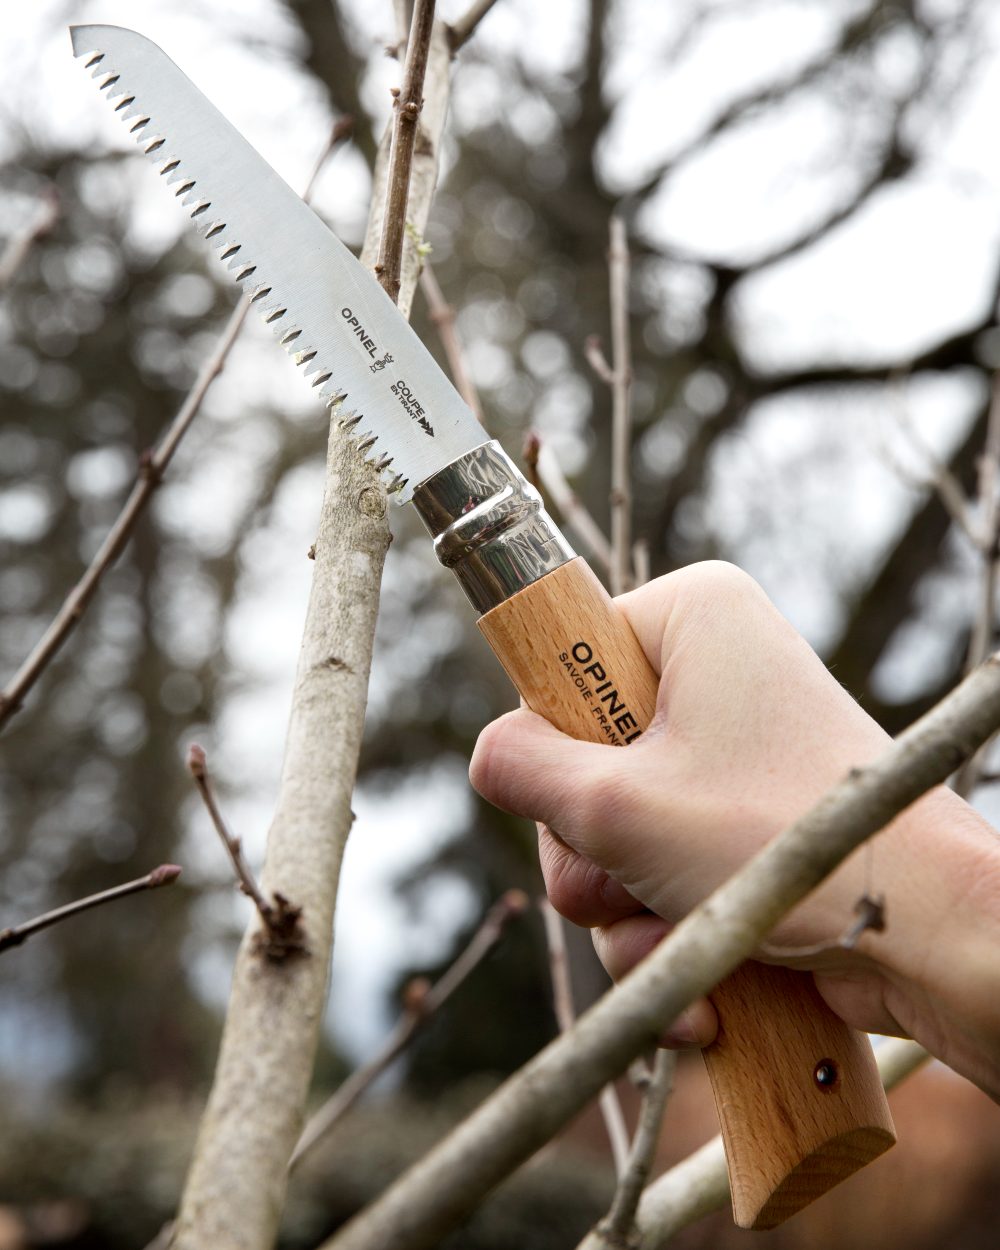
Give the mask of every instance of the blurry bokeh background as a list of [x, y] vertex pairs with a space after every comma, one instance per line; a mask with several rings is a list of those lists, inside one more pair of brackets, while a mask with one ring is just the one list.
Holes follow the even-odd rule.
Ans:
[[[711, 556], [748, 568], [870, 712], [894, 733], [934, 702], [960, 675], [976, 603], [978, 560], [932, 484], [941, 463], [973, 492], [993, 373], [1000, 362], [1000, 10], [988, 0], [561, 0], [500, 0], [460, 58], [429, 241], [435, 274], [453, 307], [490, 431], [516, 455], [533, 430], [603, 525], [608, 502], [609, 393], [583, 360], [587, 335], [608, 336], [607, 229], [613, 208], [626, 216], [633, 254], [635, 524], [657, 574]], [[229, 819], [258, 862], [276, 785], [322, 485], [325, 419], [262, 327], [248, 326], [146, 516], [85, 619], [0, 740], [0, 927], [174, 860], [185, 867], [181, 884], [55, 928], [0, 959], [1, 1246], [141, 1246], [170, 1213], [212, 1064], [243, 905], [183, 766], [189, 743], [206, 746]], [[159, 42], [293, 185], [301, 188], [336, 119], [354, 115], [353, 138], [328, 161], [314, 204], [349, 245], [361, 243], [374, 152], [398, 77], [390, 0], [38, 2], [4, 9], [0, 37], [0, 252], [48, 211], [54, 218], [0, 294], [0, 683], [17, 669], [113, 521], [147, 449], [175, 413], [235, 299], [70, 51], [67, 24], [104, 21], [134, 26]], [[379, 1041], [408, 976], [442, 969], [504, 888], [539, 890], [532, 829], [486, 808], [467, 788], [465, 764], [479, 728], [513, 699], [458, 590], [405, 510], [397, 510], [387, 566], [356, 820], [343, 878], [327, 1046], [317, 1078], [317, 1098]], [[500, 1076], [516, 1067], [555, 1032], [541, 922], [527, 915], [450, 1005], [292, 1195], [286, 1245], [309, 1245]], [[1000, 1160], [1000, 1113], [941, 1071], [907, 1094], [935, 1149], [860, 1184], [853, 1206], [871, 1221], [892, 1193], [907, 1246], [986, 1245], [998, 1203], [982, 1176]], [[505, 1192], [456, 1247], [571, 1247], [607, 1197], [610, 1174], [599, 1127], [587, 1120]], [[712, 1132], [696, 1062], [673, 1115], [673, 1153]], [[838, 1200], [813, 1219], [805, 1245], [858, 1245]], [[604, 986], [584, 939], [572, 941], [580, 1002]], [[436, 334], [419, 296], [413, 321], [438, 355]], [[961, 1121], [976, 1144], [967, 1159], [947, 1134]], [[683, 1244], [724, 1245], [724, 1222]], [[928, 1206], [931, 1176], [953, 1196]], [[445, 19], [462, 14], [462, 0], [441, 0]], [[974, 797], [990, 815], [989, 786]]]

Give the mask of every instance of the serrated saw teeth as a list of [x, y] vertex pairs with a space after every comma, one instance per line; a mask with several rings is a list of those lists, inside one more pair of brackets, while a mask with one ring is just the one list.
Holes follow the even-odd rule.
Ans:
[[[379, 473], [395, 471], [386, 489], [405, 501], [416, 484], [488, 438], [412, 331], [394, 320], [381, 293], [327, 226], [301, 201], [163, 53], [140, 35], [114, 26], [82, 25], [72, 28], [73, 47], [97, 87], [171, 191], [237, 284], [247, 295], [330, 412], [330, 420], [356, 438], [363, 456], [379, 441], [370, 461]], [[284, 237], [275, 241], [276, 225]]]

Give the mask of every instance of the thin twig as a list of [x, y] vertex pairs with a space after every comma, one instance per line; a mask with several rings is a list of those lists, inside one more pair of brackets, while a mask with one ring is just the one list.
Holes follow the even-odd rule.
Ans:
[[181, 868], [173, 864], [163, 864], [142, 877], [91, 895], [50, 911], [16, 926], [0, 930], [0, 952], [18, 946], [35, 933], [80, 913], [130, 895], [172, 884], [181, 874]]
[[[0, 729], [22, 705], [24, 698], [41, 676], [85, 613], [104, 576], [121, 553], [154, 492], [159, 485], [180, 443], [200, 410], [209, 388], [223, 370], [230, 351], [246, 319], [250, 305], [249, 297], [243, 297], [233, 310], [210, 356], [202, 366], [192, 387], [155, 451], [145, 451], [140, 458], [137, 479], [118, 517], [83, 575], [72, 589], [44, 634], [7, 685], [0, 693]], [[310, 176], [304, 198], [308, 199], [314, 188], [323, 164], [335, 147], [350, 134], [349, 119], [342, 119], [335, 126]]]
[[188, 750], [187, 765], [201, 798], [215, 828], [229, 856], [241, 890], [252, 900], [265, 923], [271, 925], [275, 908], [265, 898], [261, 892], [243, 852], [241, 839], [232, 833], [228, 827], [215, 798], [208, 773], [206, 752], [197, 744], [192, 744]]
[[646, 1187], [653, 1164], [664, 1113], [673, 1085], [677, 1059], [676, 1051], [660, 1049], [657, 1053], [644, 1095], [638, 1123], [629, 1154], [627, 1165], [621, 1176], [608, 1214], [582, 1242], [578, 1250], [614, 1250], [634, 1244], [634, 1229], [639, 1201]]
[[303, 953], [306, 948], [301, 924], [302, 908], [290, 902], [284, 894], [275, 890], [272, 902], [266, 898], [257, 883], [242, 850], [242, 841], [229, 830], [216, 801], [207, 770], [207, 760], [204, 750], [198, 744], [192, 744], [188, 750], [187, 765], [212, 822], [222, 841], [233, 866], [240, 889], [253, 901], [263, 923], [264, 931], [258, 935], [257, 951], [271, 961], [280, 963], [291, 956]]
[[225, 359], [249, 311], [249, 298], [243, 298], [233, 312], [210, 358], [204, 363], [192, 388], [155, 452], [144, 452], [140, 458], [137, 479], [121, 512], [83, 575], [70, 592], [45, 633], [0, 695], [0, 727], [19, 709], [26, 694], [34, 685], [83, 616], [102, 579], [127, 543], [138, 520], [159, 484], [178, 446], [194, 419], [211, 384], [224, 368]]
[[[560, 1031], [565, 1033], [572, 1029], [576, 1019], [563, 921], [547, 898], [541, 898], [539, 905], [543, 917], [553, 994], [554, 1011]], [[609, 1140], [616, 1176], [622, 1177], [627, 1167], [629, 1155], [629, 1136], [621, 1103], [614, 1085], [609, 1083], [602, 1088], [599, 1097], [599, 1106]]]
[[[972, 536], [980, 564], [977, 608], [974, 616], [965, 667], [967, 673], [980, 664], [987, 655], [996, 632], [996, 606], [998, 571], [998, 542], [1000, 538], [1000, 374], [994, 378], [985, 445], [978, 464], [977, 487], [977, 522]], [[980, 783], [985, 767], [990, 744], [986, 743], [959, 769], [952, 786], [960, 794], [967, 798]]]
[[462, 17], [448, 28], [448, 35], [449, 45], [453, 54], [459, 50], [473, 35], [481, 22], [498, 0], [476, 0]]
[[[872, 895], [866, 892], [859, 897], [854, 906], [855, 919], [848, 924], [843, 934], [834, 943], [821, 943], [797, 947], [788, 947], [765, 943], [760, 944], [759, 951], [762, 958], [792, 967], [807, 967], [812, 961], [840, 950], [854, 950], [862, 934], [867, 931], [883, 932], [886, 927], [886, 901], [884, 895]], [[865, 849], [871, 850], [871, 842]]]
[[896, 423], [911, 445], [925, 462], [928, 475], [922, 480], [900, 464], [886, 445], [881, 451], [893, 470], [905, 483], [919, 489], [933, 489], [950, 516], [974, 546], [978, 546], [978, 532], [962, 485], [949, 468], [933, 451], [920, 436], [912, 422], [904, 402], [902, 387], [904, 379], [901, 374], [893, 378], [896, 402], [893, 408]]
[[1000, 374], [994, 379], [993, 392], [988, 418], [987, 434], [984, 449], [979, 461], [977, 483], [979, 522], [977, 527], [978, 547], [982, 565], [979, 608], [975, 621], [966, 664], [966, 671], [970, 671], [986, 658], [995, 629], [997, 554], [998, 539], [1000, 535]]
[[429, 53], [434, 14], [434, 0], [416, 0], [407, 45], [401, 89], [394, 91], [394, 122], [389, 162], [388, 189], [378, 256], [374, 269], [377, 279], [393, 301], [398, 302], [401, 281], [403, 245], [406, 231], [406, 210], [410, 184], [410, 173], [423, 97], [423, 85]]
[[54, 187], [49, 186], [42, 193], [40, 206], [34, 218], [22, 233], [10, 239], [0, 258], [0, 291], [5, 289], [22, 266], [36, 243], [53, 229], [60, 216], [60, 200]]
[[640, 537], [633, 545], [632, 557], [635, 577], [635, 582], [637, 586], [645, 585], [651, 578], [651, 557], [649, 540]]
[[415, 1035], [447, 1001], [502, 938], [510, 921], [526, 912], [529, 902], [523, 891], [513, 889], [507, 891], [490, 909], [469, 943], [450, 967], [432, 987], [422, 978], [415, 978], [406, 988], [403, 1013], [377, 1055], [346, 1078], [331, 1097], [315, 1112], [306, 1125], [289, 1161], [290, 1171], [327, 1134], [362, 1094], [404, 1050]]
[[534, 431], [530, 431], [525, 438], [522, 452], [529, 478], [536, 487], [546, 491], [561, 519], [605, 572], [610, 572], [612, 556], [611, 544], [592, 515], [571, 487], [550, 447]]
[[631, 458], [631, 403], [632, 368], [628, 300], [630, 259], [624, 222], [617, 214], [611, 217], [609, 258], [610, 304], [612, 339], [612, 455], [611, 540], [613, 555], [611, 574], [611, 594], [618, 595], [631, 588], [631, 522], [632, 494], [630, 464]]
[[331, 129], [326, 145], [315, 160], [313, 167], [306, 182], [302, 197], [307, 203], [311, 200], [320, 176], [328, 160], [336, 148], [351, 138], [353, 134], [355, 125], [355, 118], [349, 114], [344, 114], [336, 121]]
[[598, 378], [610, 387], [614, 382], [614, 373], [604, 354], [600, 337], [596, 334], [587, 336], [584, 345], [584, 356], [593, 371]]
[[420, 276], [420, 285], [426, 299], [429, 316], [436, 327], [447, 358], [453, 381], [459, 393], [482, 425], [483, 413], [477, 390], [466, 365], [463, 347], [456, 326], [456, 317], [454, 309], [444, 297], [430, 263], [425, 261]]

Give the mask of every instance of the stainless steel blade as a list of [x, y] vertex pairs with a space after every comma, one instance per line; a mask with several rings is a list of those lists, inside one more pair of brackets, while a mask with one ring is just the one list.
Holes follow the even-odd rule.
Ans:
[[307, 204], [279, 176], [155, 43], [130, 30], [106, 24], [71, 27], [74, 54], [88, 57], [86, 65], [150, 159], [208, 240], [216, 247], [235, 280], [249, 292], [278, 339], [347, 428], [352, 430], [368, 459], [386, 472], [389, 488], [408, 500], [415, 486], [489, 437], [382, 288]]

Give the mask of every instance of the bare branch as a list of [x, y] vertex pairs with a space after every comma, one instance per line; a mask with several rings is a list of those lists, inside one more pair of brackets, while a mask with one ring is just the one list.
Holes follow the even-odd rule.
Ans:
[[612, 556], [610, 543], [596, 521], [567, 481], [554, 454], [535, 431], [526, 434], [522, 452], [530, 480], [538, 489], [543, 487], [551, 499], [560, 518], [582, 543], [587, 552], [606, 572], [610, 571]]
[[[563, 920], [546, 897], [538, 901], [544, 924], [553, 992], [553, 1006], [560, 1032], [567, 1033], [573, 1026], [576, 1019]], [[628, 1132], [620, 1100], [613, 1084], [609, 1082], [600, 1090], [599, 1105], [607, 1133], [616, 1175], [621, 1178], [628, 1164], [629, 1144]]]
[[35, 933], [88, 910], [134, 894], [172, 884], [180, 876], [182, 869], [175, 864], [163, 864], [142, 877], [91, 895], [50, 911], [16, 926], [0, 930], [0, 953], [20, 945]]
[[624, 224], [619, 216], [613, 214], [610, 224], [609, 270], [612, 341], [612, 455], [611, 538], [613, 556], [610, 587], [612, 595], [620, 595], [632, 586], [631, 556], [631, 529], [632, 495], [630, 463], [631, 453], [631, 406], [632, 366], [628, 298], [630, 260]]
[[646, 538], [639, 538], [633, 545], [632, 558], [636, 584], [638, 586], [644, 585], [652, 578], [650, 544]]
[[[996, 631], [998, 564], [998, 543], [1000, 539], [1000, 375], [996, 375], [988, 414], [985, 446], [978, 465], [977, 484], [977, 521], [972, 537], [977, 550], [980, 565], [977, 603], [965, 666], [967, 672], [982, 662], [988, 652]], [[967, 798], [980, 783], [985, 769], [989, 744], [985, 744], [960, 769], [953, 783], [955, 790]]]
[[[300, 1136], [325, 1001], [339, 871], [351, 820], [350, 800], [357, 772], [382, 568], [389, 541], [385, 487], [371, 466], [362, 463], [355, 444], [334, 424], [329, 440], [324, 505], [315, 552], [315, 568], [294, 692], [277, 806], [269, 833], [261, 886], [266, 897], [284, 893], [302, 905], [309, 955], [275, 969], [258, 958], [259, 920], [252, 923], [238, 954], [218, 1062], [174, 1233], [174, 1250], [196, 1250], [239, 1243], [241, 1250], [271, 1250], [276, 1234], [287, 1184], [287, 1162]], [[409, 204], [414, 227], [423, 230], [436, 186], [437, 147], [444, 123], [450, 87], [450, 59], [443, 28], [434, 26], [420, 140], [414, 159]], [[389, 144], [380, 147], [362, 262], [371, 267], [377, 250]], [[407, 316], [416, 284], [417, 267], [404, 259], [398, 308]]]
[[248, 313], [250, 300], [245, 296], [234, 310], [209, 359], [204, 363], [192, 388], [156, 450], [144, 453], [140, 460], [136, 482], [120, 514], [83, 575], [68, 595], [48, 629], [0, 695], [0, 727], [19, 709], [26, 694], [34, 685], [83, 616], [103, 577], [121, 553], [164, 474], [178, 446], [197, 414], [210, 385], [222, 371], [229, 351]]
[[336, 148], [353, 137], [355, 126], [355, 118], [349, 114], [345, 114], [336, 121], [331, 129], [326, 146], [319, 154], [315, 161], [301, 197], [308, 203], [314, 194], [316, 185], [324, 169], [327, 162]]
[[[129, 540], [138, 521], [163, 477], [180, 443], [198, 414], [209, 388], [224, 369], [228, 355], [246, 319], [250, 305], [249, 297], [243, 297], [234, 309], [210, 356], [203, 364], [192, 387], [155, 451], [143, 453], [136, 481], [121, 512], [83, 575], [70, 592], [49, 627], [5, 688], [0, 693], [0, 729], [22, 705], [24, 698], [41, 676], [85, 613], [105, 574], [112, 566]], [[343, 119], [335, 127], [310, 177], [305, 197], [308, 201], [324, 162], [337, 145], [349, 135], [350, 128]]]
[[884, 895], [873, 896], [866, 892], [857, 901], [854, 907], [855, 919], [849, 923], [841, 937], [834, 942], [795, 947], [786, 947], [762, 942], [759, 949], [761, 958], [795, 968], [808, 968], [816, 958], [840, 950], [853, 950], [862, 934], [869, 930], [880, 932], [886, 929], [886, 904]]
[[261, 892], [243, 853], [241, 840], [229, 830], [217, 802], [209, 779], [205, 752], [199, 745], [193, 743], [188, 751], [187, 765], [208, 813], [232, 863], [240, 889], [253, 901], [264, 926], [264, 932], [258, 936], [257, 950], [272, 962], [279, 962], [306, 950], [305, 935], [301, 926], [302, 908], [293, 904], [282, 894], [276, 891], [271, 902]]
[[903, 402], [901, 386], [903, 378], [899, 374], [893, 379], [896, 402], [893, 407], [896, 424], [926, 464], [927, 480], [916, 478], [892, 458], [888, 448], [883, 449], [884, 454], [901, 480], [919, 488], [931, 488], [935, 490], [941, 502], [952, 519], [975, 547], [979, 547], [979, 534], [963, 487], [948, 465], [941, 461], [919, 435]]
[[614, 373], [604, 354], [603, 346], [599, 335], [592, 334], [587, 336], [584, 343], [584, 355], [587, 362], [596, 376], [609, 387], [614, 384]]
[[50, 186], [43, 192], [39, 209], [34, 218], [22, 233], [10, 239], [0, 258], [0, 291], [4, 290], [10, 283], [30, 253], [35, 244], [53, 229], [60, 216], [60, 207], [59, 198], [55, 188]]
[[432, 1246], [499, 1181], [533, 1153], [641, 1050], [654, 1045], [664, 1026], [744, 960], [787, 911], [825, 878], [847, 855], [923, 793], [941, 782], [1000, 726], [1000, 656], [993, 656], [931, 711], [902, 734], [874, 763], [853, 771], [690, 914], [618, 986], [516, 1074], [463, 1123], [324, 1246], [324, 1250], [371, 1250], [394, 1244], [417, 1250]]
[[985, 447], [978, 466], [978, 506], [977, 545], [982, 564], [979, 604], [967, 659], [967, 672], [982, 662], [988, 653], [995, 628], [995, 613], [997, 549], [1000, 536], [1000, 375], [994, 378], [992, 399], [989, 412]]
[[420, 284], [426, 300], [430, 318], [437, 328], [449, 365], [456, 388], [480, 423], [484, 425], [482, 408], [476, 388], [466, 365], [464, 350], [455, 324], [456, 320], [454, 309], [445, 299], [430, 263], [425, 262], [420, 273]]
[[476, 0], [458, 21], [451, 25], [448, 31], [449, 44], [453, 53], [458, 51], [473, 35], [481, 22], [494, 6], [498, 0]]
[[403, 248], [407, 218], [406, 212], [410, 186], [410, 173], [420, 114], [423, 102], [423, 85], [429, 56], [434, 13], [434, 0], [416, 0], [414, 7], [404, 66], [402, 87], [394, 93], [394, 122], [389, 161], [388, 194], [382, 224], [382, 235], [374, 272], [383, 288], [394, 302], [398, 302], [401, 281]]
[[647, 1184], [654, 1159], [665, 1109], [672, 1089], [677, 1059], [676, 1051], [660, 1049], [655, 1058], [653, 1071], [648, 1078], [638, 1124], [629, 1155], [627, 1166], [620, 1178], [609, 1213], [580, 1244], [579, 1250], [617, 1250], [634, 1244], [634, 1232], [639, 1201]]
[[379, 1053], [367, 1063], [354, 1071], [308, 1121], [289, 1161], [289, 1170], [294, 1169], [302, 1159], [335, 1125], [377, 1078], [405, 1049], [413, 1038], [448, 1000], [502, 938], [510, 921], [526, 912], [528, 900], [523, 891], [513, 889], [508, 891], [492, 906], [467, 946], [436, 984], [430, 987], [424, 978], [414, 978], [404, 992], [404, 1010]]

